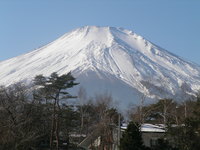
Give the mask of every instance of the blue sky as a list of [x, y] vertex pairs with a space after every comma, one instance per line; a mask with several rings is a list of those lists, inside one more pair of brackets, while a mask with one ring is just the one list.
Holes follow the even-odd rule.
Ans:
[[29, 52], [50, 42], [56, 39], [60, 36], [73, 29], [87, 25], [107, 26], [122, 27], [133, 31], [165, 49], [187, 60], [200, 64], [200, 0], [0, 0], [0, 61]]

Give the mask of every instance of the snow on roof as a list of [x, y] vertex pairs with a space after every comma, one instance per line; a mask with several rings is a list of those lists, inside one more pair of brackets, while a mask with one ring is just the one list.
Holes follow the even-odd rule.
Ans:
[[[145, 123], [141, 125], [141, 132], [151, 132], [164, 133], [165, 132], [164, 125], [163, 124], [159, 124], [153, 125], [155, 124], [149, 124]], [[121, 129], [127, 129], [127, 124], [123, 124], [121, 127]]]
[[141, 127], [141, 131], [144, 132], [165, 132], [163, 125], [159, 125], [147, 124], [142, 124]]

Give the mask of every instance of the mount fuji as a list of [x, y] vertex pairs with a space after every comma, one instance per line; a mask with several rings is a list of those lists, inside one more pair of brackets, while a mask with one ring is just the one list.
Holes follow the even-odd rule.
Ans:
[[35, 76], [41, 74], [48, 77], [52, 72], [56, 72], [59, 74], [64, 74], [71, 71], [81, 85], [73, 90], [77, 91], [80, 86], [85, 88], [88, 94], [92, 96], [92, 95], [105, 92], [111, 93], [114, 99], [121, 105], [139, 102], [135, 98], [142, 93], [151, 99], [158, 98], [178, 98], [182, 97], [183, 93], [193, 94], [200, 89], [200, 66], [191, 62], [189, 62], [169, 52], [131, 31], [122, 28], [89, 26], [85, 26], [74, 30], [66, 34], [54, 41], [40, 48], [23, 55], [19, 56], [0, 62], [0, 84], [5, 86], [21, 81], [21, 82], [30, 83]]

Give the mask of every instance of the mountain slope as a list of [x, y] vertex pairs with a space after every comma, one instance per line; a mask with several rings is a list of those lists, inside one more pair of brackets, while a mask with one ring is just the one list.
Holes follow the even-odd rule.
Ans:
[[[72, 31], [64, 35], [58, 39], [45, 46], [26, 54], [1, 62], [0, 63], [0, 84], [8, 85], [18, 81], [30, 82], [34, 76], [40, 74], [49, 75], [53, 72], [58, 72], [59, 74], [63, 74], [72, 71], [73, 75], [85, 86], [88, 91], [98, 92], [100, 87], [98, 83], [102, 83], [101, 91], [109, 91], [116, 97], [115, 95], [120, 95], [119, 91], [125, 89], [125, 88], [130, 89], [129, 99], [133, 96], [131, 90], [144, 93], [150, 97], [163, 97], [180, 96], [183, 91], [189, 93], [200, 89], [200, 67], [197, 65], [186, 61], [148, 41], [147, 40], [131, 31], [122, 28], [106, 27], [86, 26]], [[112, 89], [108, 88], [112, 83], [117, 83]], [[116, 92], [115, 88], [119, 88], [118, 92]], [[124, 91], [120, 93], [123, 95]], [[90, 80], [92, 77], [92, 83]]]

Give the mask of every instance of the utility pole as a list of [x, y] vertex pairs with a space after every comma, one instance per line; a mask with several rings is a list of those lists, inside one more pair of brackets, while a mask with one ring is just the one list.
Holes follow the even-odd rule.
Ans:
[[177, 112], [178, 106], [176, 106], [175, 109], [175, 115], [176, 121], [176, 125], [179, 125], [178, 119], [178, 115]]
[[184, 105], [184, 115], [186, 119], [187, 117], [187, 102], [185, 100]]
[[121, 115], [119, 113], [118, 118], [118, 128], [117, 141], [117, 150], [119, 150], [120, 143], [121, 133]]

